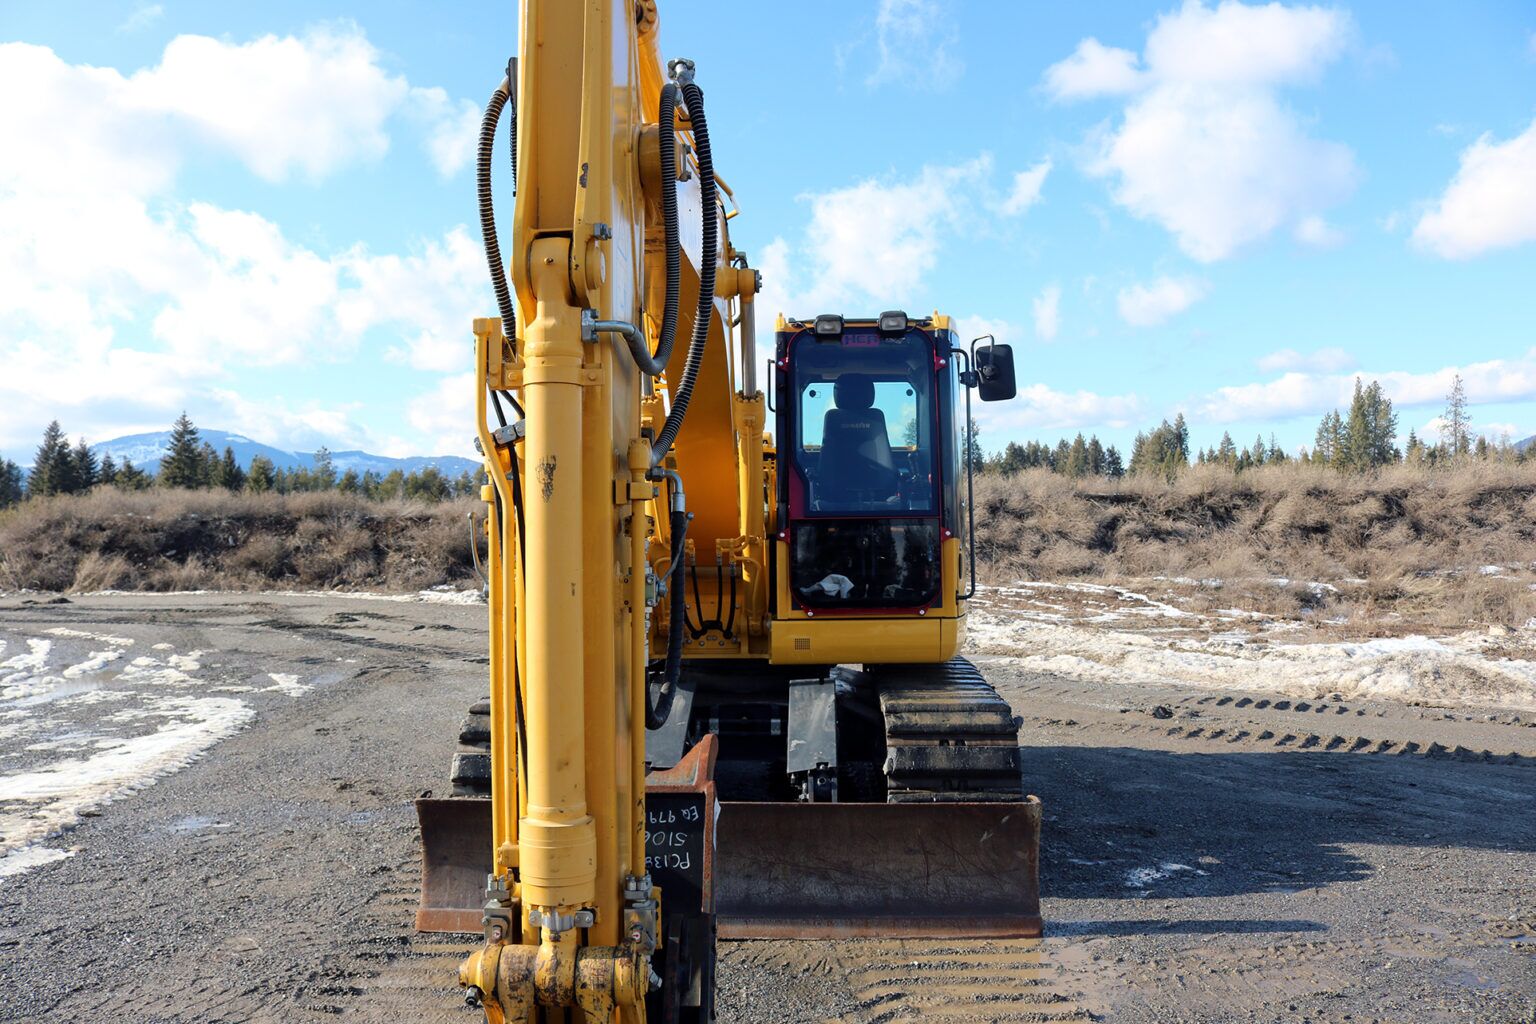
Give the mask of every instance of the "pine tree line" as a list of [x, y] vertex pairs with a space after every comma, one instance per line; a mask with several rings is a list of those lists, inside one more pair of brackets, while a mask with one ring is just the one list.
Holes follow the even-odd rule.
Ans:
[[1010, 476], [1024, 469], [1043, 468], [1073, 478], [1096, 476], [1119, 478], [1125, 474], [1122, 456], [1114, 446], [1104, 447], [1096, 435], [1086, 439], [1079, 432], [1071, 442], [1061, 438], [1054, 447], [1034, 441], [1021, 445], [1010, 441], [1003, 450], [981, 464], [987, 470]]
[[292, 493], [335, 490], [379, 500], [406, 498], [433, 502], [479, 494], [479, 473], [465, 472], [452, 479], [433, 466], [406, 473], [398, 469], [382, 475], [371, 470], [361, 474], [351, 468], [338, 475], [328, 449], [322, 448], [314, 454], [312, 468], [281, 469], [265, 456], [255, 455], [248, 470], [241, 467], [231, 447], [226, 446], [221, 454], [205, 440], [185, 412], [174, 423], [167, 453], [154, 477], [125, 459], [120, 466], [108, 453], [98, 460], [82, 437], [72, 446], [57, 420], [48, 424], [29, 473], [25, 474], [13, 460], [0, 458], [0, 509], [32, 497], [82, 493], [102, 485], [127, 490], [143, 490], [152, 486], [251, 493]]

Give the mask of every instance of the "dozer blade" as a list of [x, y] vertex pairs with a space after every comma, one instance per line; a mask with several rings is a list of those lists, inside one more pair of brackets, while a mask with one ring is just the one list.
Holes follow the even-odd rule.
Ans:
[[[727, 802], [720, 804], [714, 874], [720, 937], [725, 938], [922, 937], [1014, 938], [1041, 935], [1038, 877], [1040, 802], [1032, 796], [1018, 803], [825, 804]], [[426, 932], [479, 933], [492, 845], [489, 799], [418, 799], [423, 851], [422, 896], [415, 927]]]
[[418, 932], [481, 932], [487, 876], [491, 870], [492, 834], [490, 800], [480, 798], [435, 799], [422, 798], [415, 801], [420, 826], [422, 850], [422, 879], [421, 902], [415, 919]]
[[1041, 803], [1033, 796], [1016, 803], [938, 803], [904, 804], [723, 802], [719, 818], [716, 883], [719, 935], [723, 938], [950, 937], [997, 938], [1039, 937], [1042, 930], [1037, 880]]

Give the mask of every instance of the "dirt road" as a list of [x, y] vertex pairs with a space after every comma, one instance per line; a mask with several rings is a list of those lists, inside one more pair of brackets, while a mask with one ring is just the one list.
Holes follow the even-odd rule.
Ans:
[[[1047, 803], [1042, 880], [1049, 937], [1040, 944], [963, 942], [728, 943], [722, 945], [722, 1022], [971, 1020], [1531, 1022], [1536, 997], [1536, 714], [1264, 695], [1261, 680], [1231, 691], [1056, 676], [1013, 658], [983, 657], [983, 668], [1023, 715], [1028, 787]], [[469, 1021], [450, 982], [462, 945], [411, 934], [417, 871], [412, 798], [443, 785], [445, 761], [464, 707], [485, 691], [483, 606], [289, 595], [98, 596], [59, 602], [13, 594], [0, 603], [0, 1021], [122, 1018], [143, 1021]]]

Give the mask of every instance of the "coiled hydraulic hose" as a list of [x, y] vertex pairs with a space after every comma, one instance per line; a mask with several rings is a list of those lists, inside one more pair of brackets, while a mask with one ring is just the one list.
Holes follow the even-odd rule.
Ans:
[[[699, 292], [691, 339], [683, 374], [672, 394], [668, 415], [653, 447], [652, 466], [659, 466], [669, 451], [682, 425], [703, 359], [713, 312], [718, 242], [717, 193], [702, 91], [693, 80], [693, 67], [690, 62], [678, 61], [673, 68], [691, 124], [697, 161], [703, 226]], [[676, 250], [669, 247], [667, 266], [669, 303], [674, 292], [674, 282], [680, 275], [680, 256], [675, 260], [673, 254]], [[667, 195], [673, 191], [673, 178], [667, 177], [665, 164], [663, 170], [665, 188], [663, 192], [664, 220]], [[662, 135], [664, 153], [670, 124], [664, 121]], [[676, 216], [673, 196], [673, 221]]]

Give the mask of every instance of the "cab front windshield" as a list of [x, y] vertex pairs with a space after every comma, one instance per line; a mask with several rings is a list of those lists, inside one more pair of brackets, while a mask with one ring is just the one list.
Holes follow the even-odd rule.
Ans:
[[916, 330], [901, 337], [885, 337], [873, 332], [850, 331], [834, 342], [802, 337], [793, 361], [797, 416], [797, 461], [808, 489], [804, 511], [809, 514], [849, 514], [936, 513], [937, 449], [935, 429], [933, 353], [927, 338]]

